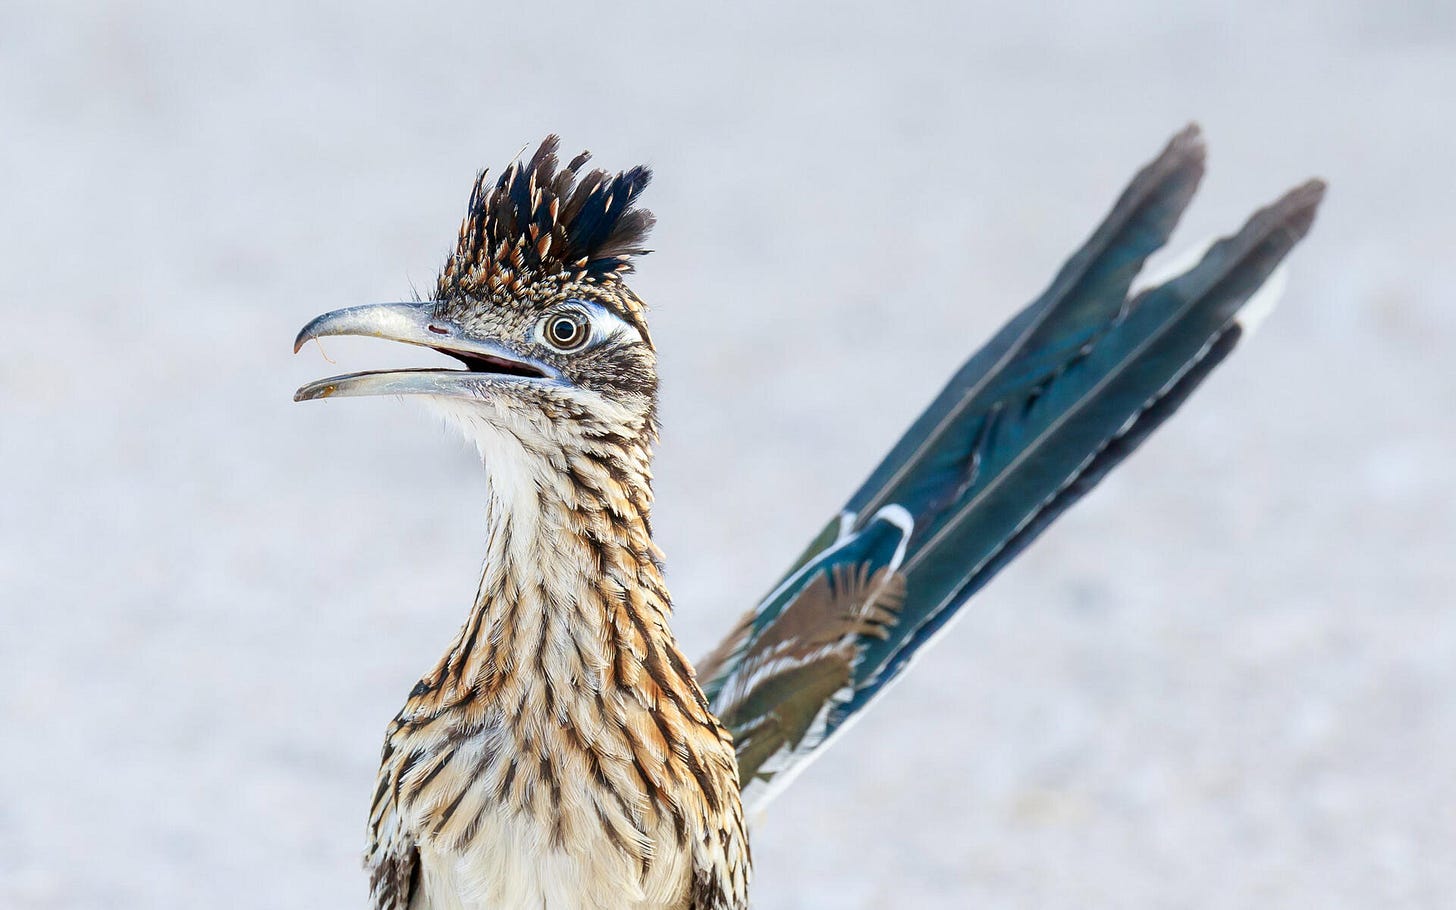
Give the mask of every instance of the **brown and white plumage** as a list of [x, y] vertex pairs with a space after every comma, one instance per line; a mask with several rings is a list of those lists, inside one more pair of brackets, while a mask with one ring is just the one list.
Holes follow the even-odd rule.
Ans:
[[[608, 446], [569, 455], [565, 466], [537, 452], [517, 456], [523, 484], [513, 490], [493, 483], [489, 501], [487, 566], [475, 609], [438, 665], [421, 680], [389, 732], [371, 815], [370, 862], [378, 907], [402, 906], [409, 879], [429, 897], [428, 907], [736, 908], [744, 905], [748, 860], [731, 739], [712, 716], [667, 627], [668, 599], [645, 517], [612, 478], [645, 484], [645, 457]], [[482, 440], [487, 458], [511, 457], [511, 439]], [[718, 882], [729, 882], [730, 894], [715, 893]]]

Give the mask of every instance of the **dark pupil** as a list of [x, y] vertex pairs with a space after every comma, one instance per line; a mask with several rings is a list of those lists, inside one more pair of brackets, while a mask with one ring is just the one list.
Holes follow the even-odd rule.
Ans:
[[552, 326], [553, 339], [558, 345], [567, 346], [576, 341], [579, 333], [579, 327], [574, 321], [566, 318], [554, 320]]

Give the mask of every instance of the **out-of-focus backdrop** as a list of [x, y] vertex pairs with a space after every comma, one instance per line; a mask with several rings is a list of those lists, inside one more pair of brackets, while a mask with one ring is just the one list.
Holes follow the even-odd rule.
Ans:
[[1447, 2], [1145, 2], [1034, 11], [1006, 2], [783, 4], [15, 4], [0, 6], [0, 906], [11, 908], [358, 908], [365, 809], [385, 724], [465, 614], [481, 553], [483, 476], [472, 453], [419, 409], [385, 399], [293, 405], [295, 386], [333, 371], [401, 365], [397, 347], [342, 341], [292, 357], [293, 332], [319, 311], [426, 292], [455, 232], [472, 177], [554, 130], [610, 167], [654, 164], [655, 249], [633, 281], [654, 308], [664, 381], [657, 518], [687, 649], [701, 654], [773, 580], [967, 353], [1047, 282], [1135, 170], [1189, 119], [1206, 127], [1211, 172], [1179, 238], [1195, 244], [1311, 174], [1332, 182], [1317, 228], [1295, 256], [1283, 305], [1168, 427], [969, 606], [962, 621], [879, 707], [775, 804], [755, 832], [757, 908], [1449, 907], [1456, 898], [1456, 366], [1456, 191], [1456, 7]]

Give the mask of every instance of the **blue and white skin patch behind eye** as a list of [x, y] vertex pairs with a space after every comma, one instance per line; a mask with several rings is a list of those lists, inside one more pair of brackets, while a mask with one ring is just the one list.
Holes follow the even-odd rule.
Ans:
[[592, 301], [572, 298], [564, 305], [554, 309], [534, 327], [532, 341], [552, 347], [542, 336], [543, 328], [552, 317], [568, 312], [576, 312], [585, 317], [590, 328], [589, 340], [582, 351], [612, 341], [623, 343], [645, 343], [638, 329], [608, 308]]

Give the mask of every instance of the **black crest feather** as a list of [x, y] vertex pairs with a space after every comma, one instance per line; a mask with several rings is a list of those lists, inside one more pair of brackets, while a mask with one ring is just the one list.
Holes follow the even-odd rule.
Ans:
[[437, 283], [436, 299], [488, 296], [499, 291], [514, 292], [541, 279], [561, 275], [569, 279], [607, 280], [632, 270], [632, 258], [649, 252], [643, 246], [655, 219], [649, 211], [635, 207], [636, 200], [651, 180], [651, 171], [642, 165], [614, 175], [599, 169], [580, 174], [591, 155], [585, 151], [559, 169], [557, 155], [559, 136], [549, 135], [527, 162], [515, 161], [492, 182], [484, 171], [476, 179], [455, 252], [448, 258]]

